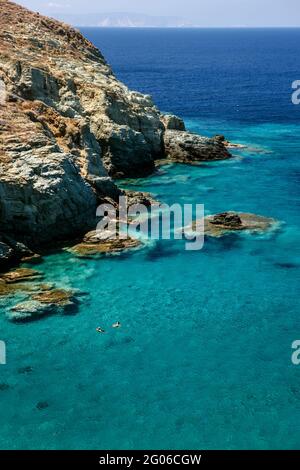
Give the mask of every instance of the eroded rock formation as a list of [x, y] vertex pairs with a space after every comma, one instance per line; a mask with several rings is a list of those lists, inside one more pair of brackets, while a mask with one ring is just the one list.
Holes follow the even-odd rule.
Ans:
[[165, 131], [164, 136], [165, 153], [167, 158], [179, 163], [189, 163], [203, 161], [207, 161], [222, 160], [230, 158], [231, 156], [224, 144], [222, 137], [218, 136], [211, 138], [204, 137], [194, 134], [177, 130], [171, 129]]

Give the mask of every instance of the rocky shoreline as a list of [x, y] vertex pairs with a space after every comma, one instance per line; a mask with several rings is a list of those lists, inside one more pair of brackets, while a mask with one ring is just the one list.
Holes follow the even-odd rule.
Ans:
[[217, 160], [231, 157], [224, 143], [219, 137], [210, 139], [186, 132], [184, 122], [176, 116], [163, 114], [155, 107], [150, 96], [129, 90], [125, 85], [118, 81], [99, 50], [76, 30], [57, 21], [32, 12], [7, 0], [0, 0], [0, 80], [5, 84], [6, 100], [1, 104], [0, 145], [0, 269], [4, 269], [24, 260], [45, 247], [82, 236], [96, 226], [96, 209], [99, 203], [107, 198], [116, 201], [121, 192], [117, 185], [117, 178], [146, 176], [153, 173], [157, 159], [188, 162]]

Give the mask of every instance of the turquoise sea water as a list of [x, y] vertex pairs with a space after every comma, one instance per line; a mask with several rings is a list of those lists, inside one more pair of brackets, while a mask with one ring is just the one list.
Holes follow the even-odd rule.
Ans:
[[[162, 108], [185, 116], [188, 129], [204, 134], [223, 133], [231, 140], [248, 144], [251, 148], [236, 152], [233, 160], [192, 167], [183, 165], [165, 165], [163, 174], [140, 180], [122, 182], [123, 186], [150, 192], [162, 202], [204, 203], [207, 214], [227, 210], [247, 211], [276, 218], [282, 222], [279, 231], [265, 235], [234, 235], [206, 241], [204, 249], [198, 252], [186, 252], [182, 241], [162, 241], [133, 253], [93, 260], [78, 259], [65, 252], [47, 256], [38, 268], [45, 273], [45, 280], [86, 292], [76, 315], [49, 317], [38, 322], [16, 325], [8, 322], [4, 314], [15, 299], [1, 301], [0, 338], [7, 342], [8, 364], [0, 367], [0, 383], [9, 385], [0, 389], [1, 410], [0, 448], [19, 449], [148, 449], [153, 448], [254, 449], [300, 448], [300, 368], [291, 364], [291, 342], [300, 338], [299, 285], [300, 251], [299, 185], [300, 111], [285, 105], [283, 97], [278, 90], [278, 101], [264, 99], [271, 90], [259, 88], [235, 94], [233, 89], [237, 79], [233, 66], [231, 94], [227, 95], [218, 112], [208, 104], [203, 113], [170, 86], [168, 99], [163, 70], [153, 81], [153, 95]], [[111, 62], [116, 58], [115, 70], [130, 86], [145, 91], [138, 75], [146, 74], [134, 45], [139, 42], [129, 36], [138, 33], [152, 55], [160, 33], [162, 50], [148, 75], [163, 68], [171, 34], [185, 34], [177, 32], [125, 32], [99, 32], [98, 42]], [[241, 41], [234, 56], [225, 37], [201, 37], [213, 50], [223, 49], [225, 70], [230, 57], [247, 76], [254, 66], [259, 84], [264, 82], [267, 71], [261, 59], [269, 60], [268, 39], [255, 56], [252, 43], [260, 40], [257, 36]], [[188, 45], [197, 39], [185, 37], [185, 45], [181, 44], [173, 69], [177, 71], [184, 57], [187, 75], [202, 88], [210, 77], [192, 76], [191, 67], [205, 65], [208, 58]], [[295, 65], [288, 54], [283, 54], [281, 62], [273, 65], [277, 72], [271, 87], [273, 95], [282, 75], [289, 82], [297, 78], [294, 74]], [[293, 38], [287, 33], [284, 44], [291, 55], [295, 54]], [[247, 69], [243, 61], [247, 45], [254, 58]], [[101, 324], [108, 332], [104, 335], [95, 334], [95, 328]], [[116, 320], [123, 324], [119, 331], [109, 327]], [[147, 42], [143, 34], [154, 34], [151, 43]], [[47, 402], [48, 407], [37, 409], [38, 402]], [[96, 42], [94, 30], [86, 32]], [[24, 374], [24, 367], [31, 367], [32, 371]], [[178, 78], [174, 71], [174, 87]], [[236, 118], [238, 102], [241, 110]], [[126, 46], [127, 56], [121, 54]]]

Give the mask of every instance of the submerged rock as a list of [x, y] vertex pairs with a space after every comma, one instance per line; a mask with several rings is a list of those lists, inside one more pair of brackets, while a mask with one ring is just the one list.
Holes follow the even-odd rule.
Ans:
[[245, 148], [248, 152], [255, 153], [263, 153], [265, 154], [272, 153], [272, 151], [265, 148], [262, 148], [254, 147], [251, 145], [247, 144], [243, 144], [226, 140], [224, 136], [215, 136], [222, 139], [226, 148], [230, 150], [245, 150]]
[[45, 291], [49, 291], [54, 289], [55, 288], [55, 284], [53, 283], [42, 283], [44, 284], [39, 284], [37, 287], [38, 290], [43, 292]]
[[8, 296], [14, 293], [15, 291], [15, 290], [14, 286], [8, 285], [4, 280], [0, 279], [0, 297], [4, 296]]
[[11, 308], [11, 310], [8, 314], [8, 319], [15, 322], [23, 322], [28, 321], [42, 317], [53, 313], [53, 306], [40, 303], [36, 301], [30, 300], [31, 301], [26, 301], [19, 304]]
[[32, 291], [33, 288], [31, 284], [25, 283], [26, 284], [20, 283], [7, 283], [2, 279], [0, 277], [0, 297], [9, 296], [13, 295], [18, 292], [28, 292]]
[[0, 391], [5, 391], [10, 389], [10, 385], [6, 383], [0, 383]]
[[41, 401], [43, 402], [38, 402], [36, 406], [37, 409], [41, 411], [47, 409], [49, 407], [49, 403], [45, 401]]
[[18, 368], [17, 373], [20, 374], [29, 374], [33, 372], [33, 367], [31, 366], [24, 366], [26, 367], [22, 367]]
[[8, 317], [11, 321], [20, 322], [32, 321], [51, 314], [68, 312], [71, 307], [76, 307], [78, 302], [73, 291], [69, 291], [61, 289], [55, 289], [48, 291], [44, 291], [31, 295], [31, 299], [23, 302], [11, 308], [10, 312], [8, 313]]

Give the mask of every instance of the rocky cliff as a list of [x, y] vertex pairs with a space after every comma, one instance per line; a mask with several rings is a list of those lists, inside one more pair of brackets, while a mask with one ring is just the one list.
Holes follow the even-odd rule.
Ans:
[[76, 30], [64, 24], [29, 11], [7, 0], [0, 0], [0, 82], [5, 89], [5, 95], [0, 101], [0, 251], [8, 256], [14, 249], [7, 241], [10, 236], [32, 247], [60, 239], [65, 239], [87, 231], [94, 227], [96, 206], [105, 197], [116, 199], [120, 191], [112, 178], [146, 176], [154, 170], [155, 160], [166, 157], [180, 161], [201, 160], [228, 158], [229, 154], [220, 140], [201, 138], [185, 132], [183, 121], [175, 116], [163, 116], [154, 105], [150, 96], [131, 91], [116, 79], [111, 69], [99, 51]]

